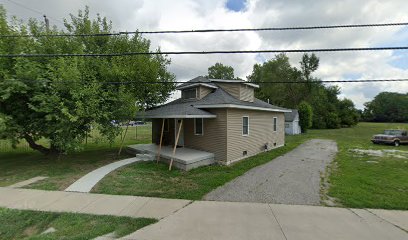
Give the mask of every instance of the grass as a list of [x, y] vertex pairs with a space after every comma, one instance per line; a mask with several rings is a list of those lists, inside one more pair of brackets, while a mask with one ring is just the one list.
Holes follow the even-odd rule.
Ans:
[[[62, 155], [58, 157], [48, 157], [34, 151], [26, 149], [23, 142], [15, 149], [8, 147], [3, 140], [3, 149], [0, 153], [0, 167], [1, 171], [0, 178], [0, 187], [5, 186], [37, 176], [48, 176], [49, 178], [29, 186], [31, 188], [50, 190], [63, 190], [76, 180], [92, 170], [117, 160], [129, 157], [125, 152], [117, 156], [120, 140], [119, 142], [119, 136], [112, 145], [100, 138], [94, 133], [95, 137], [89, 140], [87, 144], [82, 151], [66, 155]], [[151, 141], [151, 126], [138, 127], [138, 138], [135, 140], [135, 132], [136, 128], [130, 128], [127, 136], [125, 140], [125, 145], [129, 144], [146, 143]]]
[[214, 189], [239, 176], [254, 167], [265, 163], [293, 149], [303, 142], [308, 137], [304, 135], [302, 136], [288, 136], [286, 139], [286, 146], [274, 150], [269, 152], [259, 154], [229, 166], [221, 166], [217, 165], [201, 167], [187, 172], [179, 170], [168, 171], [168, 166], [164, 164], [158, 164], [151, 162], [137, 163], [121, 169], [112, 173], [106, 177], [94, 188], [93, 192], [122, 195], [132, 195], [184, 199], [199, 200], [207, 193]]
[[371, 135], [378, 133], [382, 133], [384, 129], [408, 128], [408, 124], [376, 123], [361, 123], [353, 128], [349, 128], [330, 130], [313, 130], [308, 133], [308, 138], [323, 138], [336, 140], [339, 150], [331, 170], [331, 174], [328, 180], [330, 185], [328, 192], [329, 196], [335, 198], [340, 206], [359, 208], [408, 209], [408, 159], [389, 155], [381, 157], [364, 154], [357, 154], [351, 150], [356, 149], [391, 150], [408, 151], [408, 145], [403, 145], [397, 148], [389, 145], [378, 145], [370, 143]]
[[[408, 209], [408, 159], [400, 158], [394, 155], [389, 155], [382, 157], [354, 153], [351, 149], [395, 150], [408, 151], [408, 145], [403, 145], [397, 148], [389, 145], [376, 145], [371, 143], [370, 139], [373, 134], [380, 133], [385, 129], [398, 128], [408, 128], [408, 124], [374, 123], [360, 123], [357, 127], [329, 130], [311, 130], [306, 134], [295, 136], [287, 136], [286, 141], [286, 146], [269, 152], [260, 154], [229, 166], [211, 166], [203, 167], [186, 172], [177, 170], [169, 172], [166, 165], [162, 164], [157, 165], [149, 162], [133, 164], [112, 173], [102, 180], [95, 188], [94, 192], [111, 194], [149, 196], [157, 197], [189, 199], [195, 200], [200, 199], [207, 193], [219, 186], [241, 175], [253, 167], [263, 164], [293, 149], [306, 140], [314, 138], [333, 139], [338, 143], [339, 151], [331, 168], [331, 174], [328, 180], [330, 187], [327, 192], [329, 196], [335, 198], [338, 205], [347, 207], [364, 208]], [[81, 176], [98, 167], [119, 159], [116, 155], [119, 143], [118, 139], [111, 147], [107, 142], [90, 140], [83, 151], [58, 158], [50, 159], [32, 151], [25, 151], [20, 147], [15, 150], [8, 150], [0, 152], [0, 186], [4, 186], [36, 176], [49, 176], [49, 178], [29, 186], [33, 188], [51, 190], [62, 190]], [[138, 140], [135, 139], [135, 129], [131, 129], [124, 144], [149, 143], [151, 127], [139, 127]], [[122, 154], [121, 159], [128, 156]]]
[[[83, 239], [85, 240], [90, 239], [113, 232], [119, 237], [127, 235], [143, 227], [156, 222], [158, 220], [143, 218], [117, 217], [109, 216], [100, 216], [84, 214], [39, 212], [38, 211], [18, 210], [0, 208], [0, 240], [23, 239], [28, 239], [32, 240], [39, 239], [45, 239], [50, 240], [55, 239], [78, 240]], [[51, 227], [57, 230], [55, 232], [41, 235], [41, 233]]]

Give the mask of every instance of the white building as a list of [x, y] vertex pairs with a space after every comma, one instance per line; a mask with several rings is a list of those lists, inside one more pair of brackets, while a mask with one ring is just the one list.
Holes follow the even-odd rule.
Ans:
[[284, 113], [285, 117], [285, 133], [288, 135], [293, 135], [300, 134], [301, 132], [301, 128], [299, 124], [299, 115], [298, 110], [294, 109], [292, 109], [292, 112], [286, 113]]

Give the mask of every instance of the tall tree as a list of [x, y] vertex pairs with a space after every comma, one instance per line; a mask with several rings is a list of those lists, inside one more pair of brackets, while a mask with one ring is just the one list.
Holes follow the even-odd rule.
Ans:
[[[289, 62], [289, 58], [284, 54], [279, 54], [272, 59], [262, 64], [255, 64], [251, 75], [247, 76], [248, 81], [259, 84], [260, 88], [256, 92], [257, 97], [265, 101], [269, 100], [276, 105], [292, 108], [296, 107], [305, 97], [306, 91], [304, 91], [305, 87], [303, 84], [297, 84], [296, 82], [301, 81], [301, 72], [297, 69], [291, 66]], [[272, 83], [275, 82], [283, 82], [281, 81], [294, 82], [293, 84]]]
[[225, 65], [224, 65], [221, 63], [216, 63], [216, 64], [208, 68], [208, 78], [214, 79], [218, 79], [231, 80], [235, 79], [233, 67]]
[[[112, 124], [111, 120], [127, 121], [134, 117], [137, 110], [135, 102], [141, 102], [142, 107], [147, 107], [166, 101], [174, 87], [174, 76], [166, 70], [170, 60], [162, 55], [156, 50], [157, 54], [133, 57], [89, 58], [4, 58], [0, 59], [0, 138], [12, 140], [13, 146], [23, 139], [27, 141], [30, 147], [45, 154], [66, 152], [80, 149], [82, 141], [89, 133], [92, 126], [98, 129], [100, 133], [111, 141], [122, 129]], [[8, 23], [5, 10], [0, 7], [0, 34], [15, 35], [31, 34], [35, 37], [24, 37], [0, 41], [0, 52], [4, 54], [35, 53], [104, 53], [133, 51], [150, 52], [150, 42], [139, 35], [126, 36], [71, 37], [67, 38], [41, 37], [37, 35], [62, 33], [77, 34], [94, 34], [111, 32], [111, 23], [98, 15], [96, 19], [90, 19], [88, 7], [83, 11], [79, 11], [77, 17], [71, 14], [69, 20], [65, 20], [65, 31], [59, 30], [55, 27], [48, 29], [41, 23], [31, 19], [28, 24], [13, 25]], [[162, 81], [170, 84], [140, 84], [149, 81]], [[47, 139], [49, 144], [44, 145], [37, 142], [42, 138]], [[133, 84], [120, 84], [131, 80]]]
[[[312, 107], [313, 111], [312, 124], [312, 128], [337, 128], [341, 126], [342, 120], [340, 110], [341, 105], [338, 96], [341, 90], [336, 86], [327, 86], [321, 83], [318, 79], [313, 77], [312, 73], [318, 69], [319, 64], [319, 60], [313, 53], [312, 55], [304, 54], [300, 63], [300, 70], [290, 65], [289, 58], [284, 54], [280, 54], [262, 64], [255, 64], [252, 73], [246, 78], [250, 81], [259, 84], [260, 88], [256, 90], [256, 96], [263, 100], [270, 100], [271, 103], [284, 107], [291, 108], [298, 108], [300, 103], [304, 101], [308, 102]], [[350, 107], [354, 109], [355, 110], [354, 105]]]
[[365, 105], [364, 114], [365, 120], [379, 122], [408, 122], [408, 93], [402, 94], [403, 93], [385, 92], [381, 92], [371, 101], [364, 104]]

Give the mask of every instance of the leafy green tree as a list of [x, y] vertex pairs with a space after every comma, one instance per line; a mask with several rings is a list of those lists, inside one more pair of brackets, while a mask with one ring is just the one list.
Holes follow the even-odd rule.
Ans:
[[[0, 138], [11, 140], [14, 146], [23, 139], [27, 141], [30, 147], [45, 154], [66, 152], [80, 149], [83, 141], [93, 127], [105, 137], [111, 141], [120, 133], [121, 128], [112, 124], [112, 120], [127, 121], [133, 118], [137, 110], [164, 102], [174, 88], [174, 76], [166, 70], [170, 61], [157, 50], [157, 54], [131, 57], [130, 56], [105, 58], [4, 58], [0, 59]], [[104, 53], [133, 51], [150, 52], [150, 42], [137, 34], [132, 36], [67, 37], [41, 37], [37, 35], [62, 33], [77, 34], [94, 34], [111, 32], [111, 23], [98, 15], [96, 19], [89, 19], [89, 8], [79, 12], [77, 16], [71, 15], [69, 20], [65, 20], [65, 31], [59, 30], [55, 27], [48, 29], [41, 23], [31, 19], [28, 24], [8, 24], [5, 10], [0, 7], [0, 34], [15, 35], [33, 34], [35, 36], [0, 40], [0, 52], [4, 54], [37, 53]], [[168, 84], [141, 84], [141, 82], [157, 81], [168, 82]], [[38, 144], [39, 139], [47, 139], [49, 144]], [[120, 84], [129, 81], [134, 82], [130, 84]], [[135, 101], [141, 103], [137, 108]]]
[[[268, 100], [274, 104], [290, 108], [296, 107], [301, 101], [305, 99], [305, 95], [307, 92], [304, 85], [295, 82], [302, 81], [301, 72], [297, 69], [291, 66], [289, 62], [289, 58], [284, 54], [275, 55], [275, 58], [268, 61], [262, 64], [255, 64], [251, 75], [247, 76], [248, 81], [258, 84], [261, 87], [255, 91], [256, 97], [268, 102]], [[273, 83], [268, 82], [283, 82], [281, 81], [294, 82], [293, 84]]]
[[303, 75], [306, 80], [309, 81], [311, 80], [311, 74], [318, 69], [319, 65], [319, 60], [317, 56], [313, 53], [310, 55], [306, 53], [302, 56], [302, 60], [300, 61], [301, 69]]
[[408, 93], [402, 94], [403, 93], [385, 92], [381, 92], [370, 102], [365, 103], [364, 116], [366, 121], [385, 122], [408, 122]]
[[339, 101], [338, 108], [339, 116], [341, 123], [340, 121], [341, 126], [349, 127], [357, 124], [359, 120], [360, 116], [359, 112], [357, 110], [354, 105], [354, 104], [350, 99], [344, 98], [345, 99]]
[[303, 101], [299, 104], [298, 108], [299, 116], [299, 123], [301, 128], [301, 132], [306, 133], [309, 128], [312, 127], [313, 111], [313, 110], [310, 104], [305, 101]]
[[[312, 127], [317, 129], [336, 128], [341, 126], [340, 109], [347, 111], [342, 106], [338, 97], [340, 90], [337, 86], [326, 86], [319, 81], [319, 79], [313, 77], [312, 73], [318, 69], [319, 65], [319, 59], [313, 54], [304, 54], [300, 63], [300, 70], [290, 65], [289, 58], [284, 54], [279, 54], [272, 59], [262, 64], [255, 64], [252, 73], [246, 78], [250, 81], [259, 84], [260, 88], [256, 90], [256, 97], [265, 101], [270, 100], [271, 103], [284, 107], [291, 108], [297, 108], [302, 101], [306, 101], [311, 105], [313, 110]], [[352, 123], [345, 118], [345, 126]], [[353, 111], [356, 111], [353, 103]], [[263, 83], [265, 82], [273, 82], [271, 83]], [[355, 119], [353, 117], [353, 125]]]
[[231, 80], [235, 79], [234, 75], [234, 71], [233, 67], [225, 65], [224, 65], [221, 63], [216, 63], [216, 64], [208, 68], [208, 78], [214, 79], [218, 79]]
[[331, 129], [340, 128], [340, 125], [341, 121], [337, 113], [333, 112], [329, 112], [325, 120], [326, 120], [326, 124], [327, 128]]

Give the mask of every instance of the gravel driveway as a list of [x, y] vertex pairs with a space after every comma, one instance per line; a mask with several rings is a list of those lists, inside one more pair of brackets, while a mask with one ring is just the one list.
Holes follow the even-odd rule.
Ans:
[[316, 205], [320, 205], [320, 174], [325, 171], [326, 167], [333, 159], [337, 151], [337, 145], [335, 141], [318, 139], [314, 139], [306, 142], [299, 146], [295, 149], [265, 164], [252, 169], [241, 176], [207, 194], [203, 199], [208, 200], [246, 202], [277, 203], [288, 204], [295, 204]]

